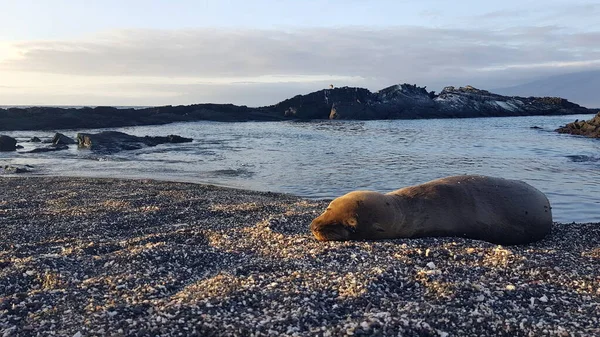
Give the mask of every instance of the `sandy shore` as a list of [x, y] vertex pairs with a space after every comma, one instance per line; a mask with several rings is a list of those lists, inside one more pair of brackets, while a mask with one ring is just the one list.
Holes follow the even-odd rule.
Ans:
[[334, 243], [317, 243], [308, 231], [308, 223], [324, 209], [327, 202], [306, 200], [287, 195], [227, 189], [204, 185], [150, 181], [74, 178], [18, 177], [0, 179], [0, 333], [4, 336], [56, 335], [63, 336], [121, 335], [126, 336], [165, 336], [186, 335], [209, 336], [327, 336], [360, 335], [479, 336], [600, 335], [600, 224], [556, 224], [550, 237], [538, 243], [524, 246], [498, 246], [484, 242], [453, 238]]

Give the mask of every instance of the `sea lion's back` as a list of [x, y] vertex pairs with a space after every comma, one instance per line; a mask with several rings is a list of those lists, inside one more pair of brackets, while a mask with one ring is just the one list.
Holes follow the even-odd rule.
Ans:
[[436, 210], [427, 215], [436, 227], [452, 229], [458, 232], [462, 231], [471, 237], [499, 243], [514, 244], [536, 241], [547, 235], [550, 230], [552, 223], [551, 207], [547, 198], [541, 191], [522, 181], [476, 175], [465, 175], [442, 178], [422, 184], [401, 189], [390, 193], [411, 200], [412, 205], [425, 211]]

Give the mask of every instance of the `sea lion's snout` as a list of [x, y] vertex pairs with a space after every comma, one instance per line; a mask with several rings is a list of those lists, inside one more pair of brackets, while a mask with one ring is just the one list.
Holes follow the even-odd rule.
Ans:
[[363, 196], [364, 192], [353, 192], [335, 199], [331, 202], [323, 213], [312, 221], [310, 228], [315, 237], [320, 241], [341, 241], [361, 239], [362, 232], [359, 225], [359, 209], [363, 203]]
[[338, 223], [326, 223], [322, 222], [318, 217], [317, 219], [313, 220], [310, 226], [311, 231], [317, 240], [322, 241], [342, 241], [349, 240], [351, 232], [348, 228], [342, 224]]

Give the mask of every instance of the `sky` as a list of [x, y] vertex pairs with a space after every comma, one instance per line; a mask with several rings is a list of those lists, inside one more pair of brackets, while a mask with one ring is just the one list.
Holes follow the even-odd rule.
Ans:
[[211, 102], [257, 106], [274, 104], [286, 98], [333, 86], [360, 86], [374, 91], [399, 83], [416, 84], [438, 92], [445, 86], [471, 85], [487, 90], [516, 85], [553, 75], [600, 69], [600, 1], [559, 0], [448, 1], [356, 0], [272, 0], [169, 1], [149, 0], [0, 0], [0, 105], [131, 105], [136, 106], [189, 104]]

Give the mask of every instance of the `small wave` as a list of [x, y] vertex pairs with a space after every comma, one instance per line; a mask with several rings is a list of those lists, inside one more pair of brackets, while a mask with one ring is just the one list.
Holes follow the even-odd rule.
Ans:
[[132, 158], [104, 155], [88, 154], [84, 154], [86, 155], [80, 155], [75, 158], [68, 158], [66, 159], [73, 160], [84, 160], [88, 161], [109, 162], [128, 162], [133, 160]]

